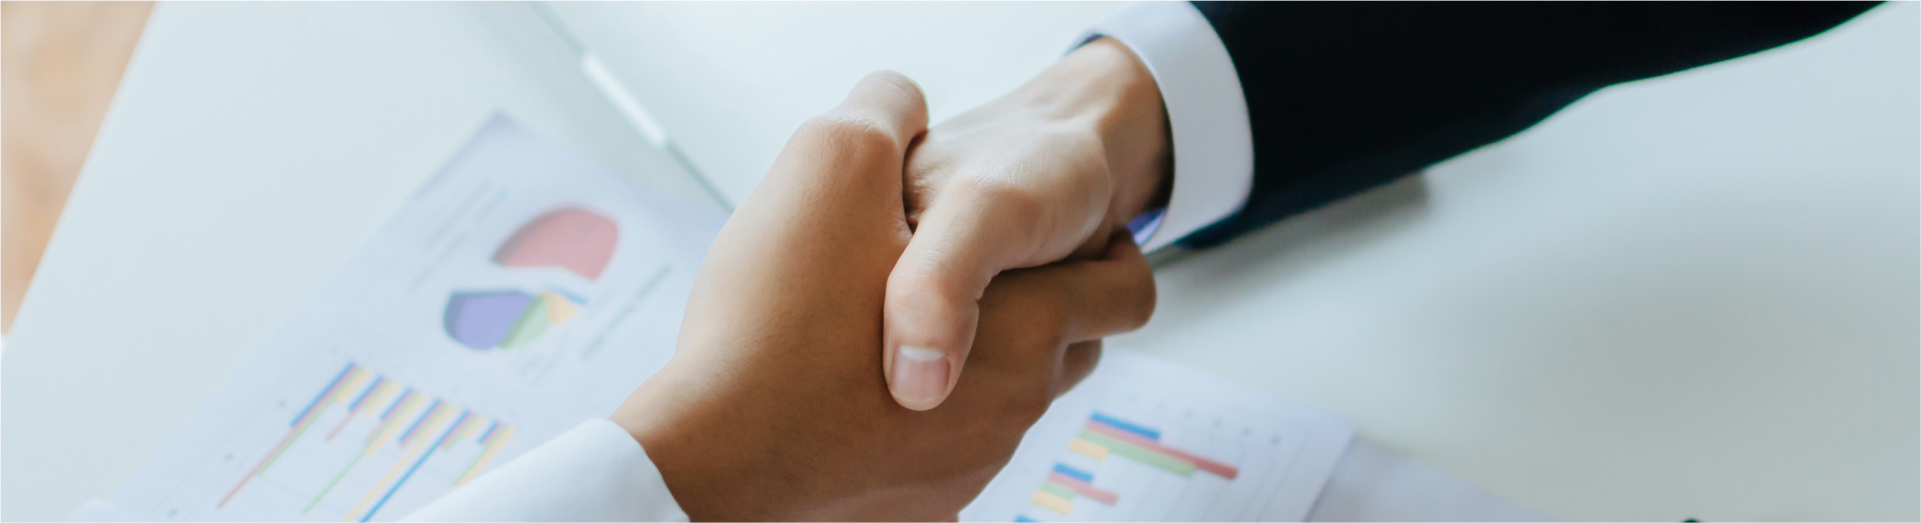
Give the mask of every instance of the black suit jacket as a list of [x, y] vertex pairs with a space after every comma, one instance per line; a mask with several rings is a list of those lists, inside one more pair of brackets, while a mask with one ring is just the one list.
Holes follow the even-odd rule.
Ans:
[[1393, 180], [1523, 130], [1582, 97], [1608, 85], [1661, 75], [1765, 50], [1823, 32], [1875, 6], [1871, 3], [1391, 3], [1195, 2], [1224, 42], [1238, 73], [1250, 114], [1255, 170], [1250, 196], [1243, 211], [1185, 237], [1180, 243], [1193, 249], [1213, 246], [1270, 223]]

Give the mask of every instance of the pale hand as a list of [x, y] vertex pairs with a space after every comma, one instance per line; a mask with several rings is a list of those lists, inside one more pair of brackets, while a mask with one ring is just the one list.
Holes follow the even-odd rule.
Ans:
[[902, 406], [922, 411], [940, 405], [959, 382], [962, 367], [976, 364], [971, 354], [984, 291], [1000, 272], [1093, 255], [1106, 248], [1108, 238], [1132, 219], [1164, 202], [1172, 159], [1165, 110], [1152, 76], [1134, 54], [1116, 41], [1104, 38], [1083, 46], [1017, 90], [932, 128], [907, 157], [906, 205], [914, 236], [887, 281], [884, 362], [893, 395]]

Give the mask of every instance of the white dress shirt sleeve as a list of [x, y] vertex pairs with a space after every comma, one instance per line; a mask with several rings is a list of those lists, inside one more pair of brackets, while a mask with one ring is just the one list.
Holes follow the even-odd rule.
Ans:
[[638, 442], [620, 426], [605, 419], [590, 420], [442, 497], [405, 518], [410, 521], [689, 521], [673, 498], [656, 466], [652, 463]]
[[1154, 76], [1168, 113], [1174, 157], [1171, 199], [1163, 214], [1145, 216], [1129, 225], [1146, 251], [1152, 251], [1238, 212], [1248, 198], [1253, 179], [1254, 154], [1248, 111], [1236, 69], [1221, 39], [1200, 12], [1188, 2], [1149, 2], [1128, 9], [1097, 24], [1079, 42], [1083, 44], [1101, 36], [1114, 38], [1135, 52]]

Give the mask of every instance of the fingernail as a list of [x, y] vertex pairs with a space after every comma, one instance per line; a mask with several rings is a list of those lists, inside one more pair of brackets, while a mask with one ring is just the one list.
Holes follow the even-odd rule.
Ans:
[[927, 348], [910, 346], [899, 346], [894, 359], [893, 380], [893, 391], [896, 397], [906, 401], [921, 402], [934, 402], [940, 400], [947, 391], [950, 371], [950, 364], [944, 353]]

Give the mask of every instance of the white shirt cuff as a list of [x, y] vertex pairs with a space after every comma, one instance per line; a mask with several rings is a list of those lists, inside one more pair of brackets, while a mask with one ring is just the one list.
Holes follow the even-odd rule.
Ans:
[[442, 497], [404, 519], [411, 521], [688, 521], [688, 516], [679, 508], [660, 473], [636, 440], [624, 429], [607, 419], [590, 420]]
[[1149, 2], [1130, 8], [1094, 26], [1078, 44], [1103, 36], [1114, 38], [1132, 50], [1143, 61], [1155, 79], [1169, 116], [1174, 159], [1170, 204], [1158, 220], [1149, 215], [1131, 226], [1144, 250], [1153, 251], [1240, 211], [1252, 187], [1254, 154], [1247, 107], [1236, 69], [1224, 44], [1201, 13], [1188, 2]]

